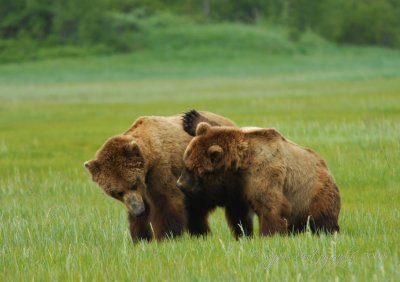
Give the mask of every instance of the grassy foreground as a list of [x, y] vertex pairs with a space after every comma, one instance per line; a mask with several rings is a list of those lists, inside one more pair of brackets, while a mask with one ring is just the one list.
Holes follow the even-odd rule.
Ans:
[[[184, 55], [175, 60], [162, 55], [153, 59], [149, 53], [145, 59], [137, 55], [57, 60], [0, 66], [0, 281], [38, 280], [155, 281], [159, 280], [176, 281], [260, 281], [264, 280], [331, 281], [335, 280], [374, 281], [398, 281], [400, 277], [398, 230], [400, 219], [399, 203], [400, 163], [400, 53], [385, 50], [348, 48], [327, 55], [298, 55], [261, 58], [249, 55], [245, 58], [238, 56], [188, 60]], [[122, 205], [107, 197], [92, 183], [82, 165], [84, 161], [93, 157], [95, 152], [107, 138], [124, 130], [140, 115], [171, 115], [192, 108], [208, 110], [228, 116], [243, 126], [252, 125], [278, 128], [287, 138], [316, 150], [326, 159], [341, 189], [343, 207], [340, 217], [341, 233], [336, 236], [313, 236], [307, 234], [291, 237], [256, 238], [236, 241], [230, 235], [221, 210], [211, 216], [212, 235], [204, 239], [191, 238], [186, 235], [179, 239], [161, 242], [132, 244], [128, 234], [125, 211]]]

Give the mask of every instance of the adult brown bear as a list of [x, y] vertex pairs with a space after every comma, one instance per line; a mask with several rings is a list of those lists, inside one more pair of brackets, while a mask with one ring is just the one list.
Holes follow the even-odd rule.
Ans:
[[[285, 139], [276, 129], [220, 127], [213, 127], [203, 122], [197, 125], [196, 136], [189, 144], [184, 154], [184, 163], [185, 167], [178, 182], [181, 189], [192, 191], [204, 191], [214, 197], [227, 197], [232, 193], [241, 193], [258, 216], [260, 221], [260, 235], [268, 235], [278, 233], [297, 232], [305, 230], [308, 218], [312, 232], [324, 231], [329, 232], [339, 231], [338, 219], [340, 208], [340, 198], [339, 191], [324, 161], [314, 152]], [[237, 183], [232, 191], [227, 184], [232, 182]], [[207, 189], [211, 183], [218, 183], [213, 190]]]
[[[161, 239], [167, 236], [178, 236], [187, 228], [191, 234], [205, 234], [209, 230], [206, 218], [199, 218], [198, 214], [190, 214], [191, 208], [190, 200], [186, 200], [183, 193], [175, 185], [183, 167], [182, 158], [184, 150], [192, 137], [182, 129], [184, 125], [181, 115], [167, 117], [147, 116], [138, 118], [126, 132], [108, 139], [96, 154], [96, 159], [85, 162], [85, 166], [91, 174], [93, 180], [110, 196], [124, 203], [127, 209], [131, 236], [133, 241], [144, 239]], [[231, 120], [209, 112], [202, 112], [202, 116], [206, 120], [229, 126], [235, 125]]]
[[[244, 236], [251, 236], [253, 233], [253, 213], [240, 188], [240, 182], [237, 174], [228, 172], [223, 182], [218, 179], [211, 180], [201, 186], [204, 189], [198, 189], [199, 183], [193, 183], [195, 187], [188, 187], [186, 184], [191, 181], [184, 176], [188, 174], [183, 174], [181, 178], [177, 183], [177, 187], [184, 192], [188, 203], [187, 207], [189, 214], [193, 219], [192, 233], [200, 234], [204, 234], [210, 231], [207, 221], [209, 213], [219, 206], [225, 208], [225, 216], [229, 227], [235, 237]], [[211, 125], [216, 126], [221, 126], [216, 119], [210, 120], [202, 114], [194, 110], [183, 114], [183, 126], [185, 131], [192, 136], [195, 136], [196, 125], [202, 122], [206, 122]]]

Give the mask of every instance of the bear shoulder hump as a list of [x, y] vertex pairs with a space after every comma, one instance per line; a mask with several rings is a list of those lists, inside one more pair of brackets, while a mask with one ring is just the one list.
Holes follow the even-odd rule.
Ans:
[[251, 138], [255, 138], [262, 139], [268, 141], [274, 141], [285, 140], [285, 138], [274, 128], [264, 128], [250, 127], [249, 127], [242, 128], [243, 131], [247, 137]]

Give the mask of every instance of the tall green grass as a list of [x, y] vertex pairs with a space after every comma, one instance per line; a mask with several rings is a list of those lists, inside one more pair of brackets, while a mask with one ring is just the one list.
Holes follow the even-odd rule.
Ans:
[[[377, 281], [396, 281], [400, 278], [398, 245], [400, 161], [400, 53], [392, 51], [375, 49], [340, 48], [333, 52], [267, 56], [253, 55], [227, 57], [213, 56], [203, 58], [171, 57], [153, 53], [95, 58], [50, 60], [0, 66], [0, 281], [49, 280], [53, 281], [99, 280], [152, 281], [156, 280], [235, 281], [285, 280], [310, 281], [332, 280]], [[132, 244], [129, 237], [124, 206], [104, 195], [91, 181], [82, 164], [89, 159], [107, 138], [128, 128], [135, 118], [142, 115], [171, 115], [192, 108], [212, 111], [228, 116], [243, 126], [253, 125], [276, 128], [291, 140], [314, 149], [326, 159], [341, 190], [343, 204], [340, 219], [341, 233], [333, 236], [303, 234], [298, 236], [246, 239], [235, 241], [227, 227], [221, 210], [211, 216], [212, 235], [204, 239], [185, 236], [175, 240]]]

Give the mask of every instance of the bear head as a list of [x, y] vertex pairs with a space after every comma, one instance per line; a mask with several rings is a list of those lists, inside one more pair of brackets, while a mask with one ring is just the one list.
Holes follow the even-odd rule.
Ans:
[[125, 135], [121, 135], [110, 138], [96, 154], [96, 159], [87, 161], [83, 164], [90, 173], [93, 181], [97, 183], [106, 194], [125, 204], [129, 213], [134, 216], [142, 215], [145, 211], [145, 204], [142, 196], [145, 190], [144, 159], [138, 144], [135, 141], [133, 137]]
[[239, 168], [243, 152], [247, 149], [247, 144], [240, 129], [229, 127], [212, 127], [209, 123], [201, 122], [196, 129], [196, 135], [188, 145], [183, 156], [184, 168], [177, 182], [177, 187], [186, 193], [191, 192], [193, 193], [201, 191], [204, 187], [211, 184], [222, 183], [226, 174]]

